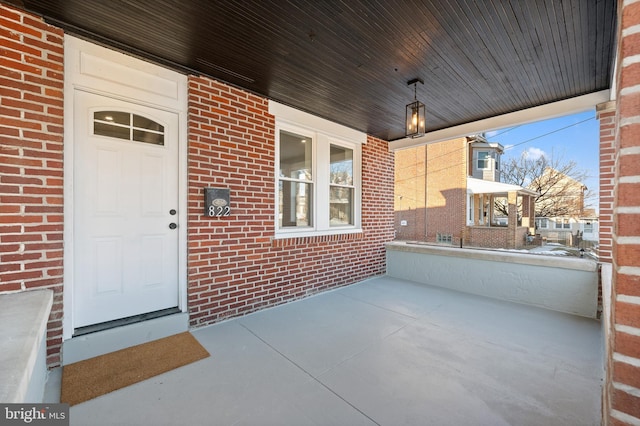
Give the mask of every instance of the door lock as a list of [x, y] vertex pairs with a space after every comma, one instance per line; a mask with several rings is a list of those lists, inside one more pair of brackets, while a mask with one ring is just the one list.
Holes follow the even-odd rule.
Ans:
[[176, 215], [177, 211], [174, 209], [172, 209], [169, 211], [170, 215]]

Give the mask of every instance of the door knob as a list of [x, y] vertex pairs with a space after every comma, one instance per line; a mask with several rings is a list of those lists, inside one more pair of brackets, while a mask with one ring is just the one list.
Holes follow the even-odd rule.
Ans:
[[175, 223], [170, 223], [169, 226], [170, 230], [171, 228], [172, 230], [177, 228], [177, 224]]

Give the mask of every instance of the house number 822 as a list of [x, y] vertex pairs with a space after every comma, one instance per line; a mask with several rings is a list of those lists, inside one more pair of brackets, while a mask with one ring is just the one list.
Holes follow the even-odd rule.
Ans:
[[227, 204], [227, 206], [216, 206], [211, 205], [209, 208], [208, 215], [214, 217], [230, 216], [230, 208]]

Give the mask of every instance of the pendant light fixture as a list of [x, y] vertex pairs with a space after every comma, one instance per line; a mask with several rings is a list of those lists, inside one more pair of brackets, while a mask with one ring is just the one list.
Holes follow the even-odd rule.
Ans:
[[425, 105], [417, 100], [417, 83], [424, 84], [423, 80], [419, 78], [411, 79], [407, 84], [409, 86], [414, 85], [414, 101], [406, 106], [405, 129], [405, 136], [413, 138], [424, 135], [426, 127], [425, 114]]

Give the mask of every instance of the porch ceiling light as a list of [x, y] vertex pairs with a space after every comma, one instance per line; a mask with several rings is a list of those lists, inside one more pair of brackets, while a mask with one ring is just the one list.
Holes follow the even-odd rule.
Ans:
[[425, 112], [425, 105], [417, 100], [417, 83], [424, 84], [423, 80], [419, 78], [411, 79], [407, 84], [409, 86], [414, 85], [414, 101], [406, 106], [405, 127], [405, 136], [413, 138], [424, 135], [426, 127]]

